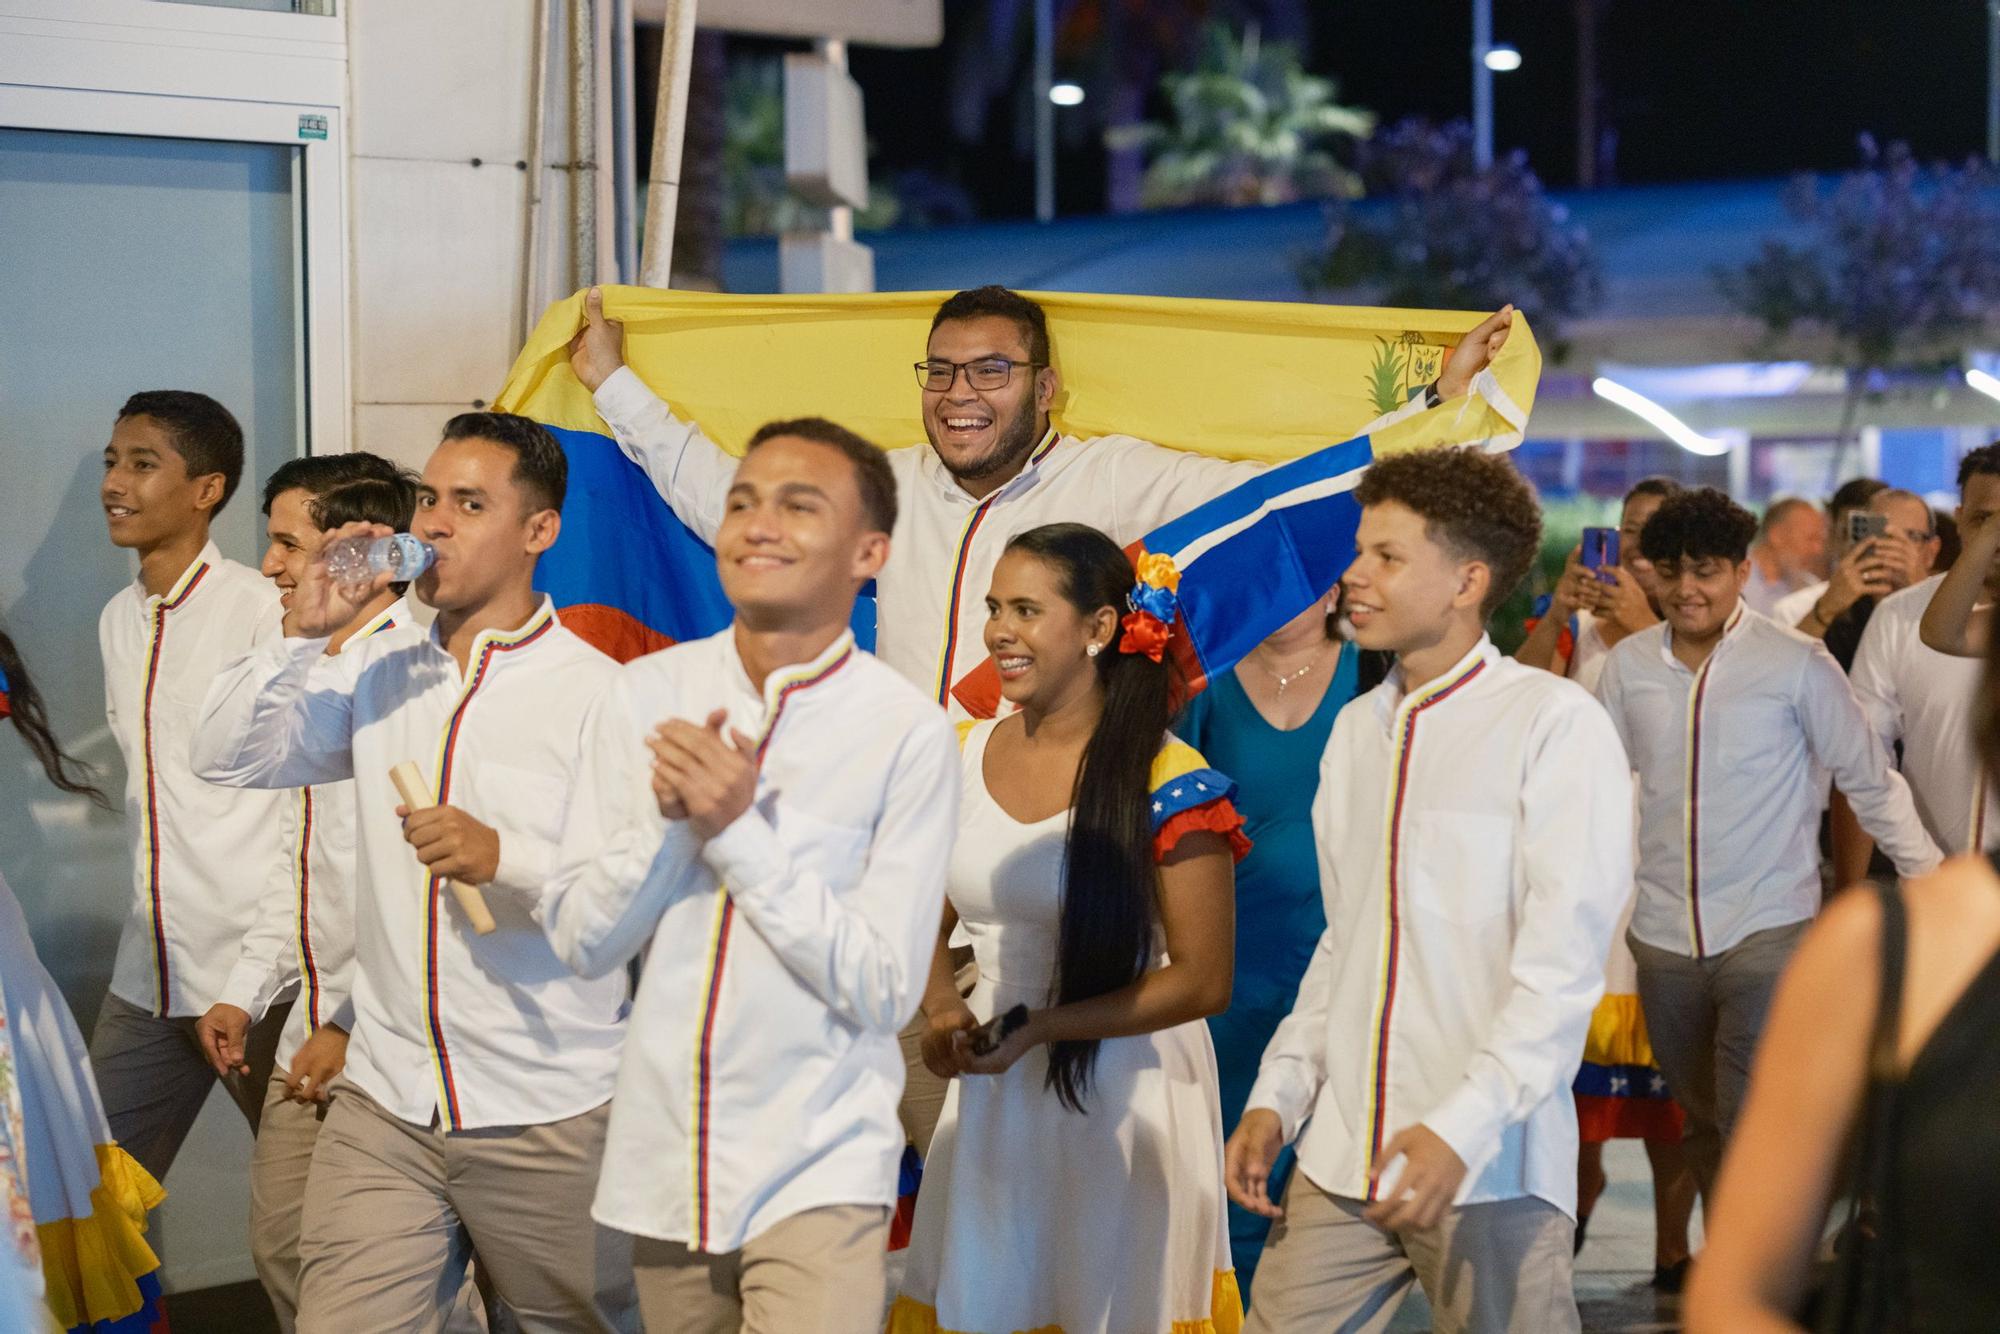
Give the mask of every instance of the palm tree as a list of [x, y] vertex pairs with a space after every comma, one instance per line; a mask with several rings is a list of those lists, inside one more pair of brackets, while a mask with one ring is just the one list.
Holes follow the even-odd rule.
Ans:
[[1201, 53], [1193, 69], [1163, 78], [1173, 120], [1112, 129], [1107, 137], [1114, 146], [1133, 145], [1150, 154], [1141, 192], [1144, 206], [1280, 204], [1303, 198], [1352, 198], [1360, 194], [1360, 180], [1332, 151], [1337, 143], [1367, 138], [1376, 123], [1372, 113], [1339, 105], [1333, 80], [1306, 73], [1290, 43], [1263, 43], [1253, 23], [1239, 42], [1224, 25], [1212, 24], [1205, 30]]

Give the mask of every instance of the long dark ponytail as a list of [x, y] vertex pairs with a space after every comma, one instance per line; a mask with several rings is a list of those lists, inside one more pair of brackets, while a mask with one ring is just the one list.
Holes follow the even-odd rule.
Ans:
[[104, 793], [89, 781], [93, 774], [89, 767], [64, 752], [47, 723], [44, 705], [12, 639], [0, 629], [0, 674], [6, 678], [12, 723], [53, 784], [63, 791], [89, 798], [105, 809], [111, 809], [111, 803]]
[[[1150, 809], [1151, 771], [1171, 718], [1172, 669], [1141, 654], [1119, 652], [1115, 641], [1094, 660], [1104, 696], [1101, 716], [1080, 761], [1073, 791], [1066, 855], [1054, 1000], [1058, 1005], [1093, 998], [1129, 985], [1145, 971], [1154, 953], [1158, 916]], [[1007, 544], [1042, 560], [1056, 575], [1065, 597], [1086, 616], [1110, 606], [1123, 615], [1136, 575], [1131, 561], [1110, 537], [1084, 524], [1058, 523], [1027, 530]], [[1064, 1104], [1081, 1112], [1099, 1047], [1095, 1040], [1051, 1043], [1047, 1084]]]

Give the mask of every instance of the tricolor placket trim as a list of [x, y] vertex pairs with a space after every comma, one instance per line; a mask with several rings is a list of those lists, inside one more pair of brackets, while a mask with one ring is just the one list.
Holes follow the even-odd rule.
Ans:
[[190, 568], [154, 609], [142, 706], [141, 724], [146, 797], [143, 819], [149, 909], [156, 982], [156, 1014], [163, 1018], [170, 1014], [171, 973], [168, 958], [167, 932], [159, 846], [159, 816], [158, 783], [153, 724], [153, 707], [169, 614], [185, 604], [211, 567], [203, 560]]
[[1386, 1138], [1390, 1042], [1401, 957], [1401, 865], [1402, 825], [1415, 747], [1417, 724], [1422, 713], [1446, 699], [1482, 672], [1485, 664], [1483, 657], [1455, 676], [1440, 681], [1405, 702], [1399, 707], [1396, 767], [1386, 828], [1387, 844], [1381, 982], [1372, 1022], [1373, 1047], [1367, 1091], [1370, 1145], [1366, 1199], [1371, 1202], [1377, 1199], [1375, 1168]]

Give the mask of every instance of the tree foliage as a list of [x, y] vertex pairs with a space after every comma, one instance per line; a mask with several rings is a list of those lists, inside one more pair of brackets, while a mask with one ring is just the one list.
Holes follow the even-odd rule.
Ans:
[[1482, 170], [1475, 165], [1471, 133], [1463, 121], [1440, 126], [1412, 118], [1378, 133], [1362, 147], [1359, 166], [1369, 201], [1330, 205], [1324, 248], [1302, 266], [1302, 279], [1311, 290], [1366, 288], [1383, 304], [1434, 309], [1491, 310], [1511, 301], [1559, 353], [1561, 323], [1589, 311], [1601, 297], [1601, 270], [1587, 232], [1569, 220], [1565, 207], [1548, 197], [1521, 153], [1510, 154]]
[[1305, 72], [1295, 45], [1261, 42], [1253, 25], [1240, 40], [1223, 24], [1209, 24], [1193, 69], [1163, 76], [1160, 83], [1171, 110], [1170, 120], [1112, 128], [1106, 138], [1113, 149], [1137, 147], [1148, 156], [1142, 191], [1142, 206], [1156, 208], [1204, 204], [1230, 206], [1286, 203], [1302, 198], [1342, 197], [1359, 193], [1359, 177], [1335, 155], [1338, 146], [1365, 138], [1374, 128], [1372, 113], [1338, 104], [1334, 81]]
[[1991, 196], [1995, 175], [1985, 164], [1920, 166], [1905, 143], [1893, 142], [1882, 150], [1866, 135], [1860, 141], [1862, 164], [1827, 188], [1813, 176], [1799, 176], [1786, 189], [1787, 215], [1811, 229], [1810, 243], [1767, 237], [1756, 257], [1739, 267], [1717, 270], [1714, 279], [1733, 306], [1762, 322], [1773, 344], [1803, 325], [1833, 336], [1852, 371], [1892, 368], [1909, 355], [1934, 356], [1941, 344], [1979, 331], [2000, 293], [2000, 215]]

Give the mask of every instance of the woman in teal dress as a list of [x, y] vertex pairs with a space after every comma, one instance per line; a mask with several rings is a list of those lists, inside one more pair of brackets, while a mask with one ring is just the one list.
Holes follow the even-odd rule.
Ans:
[[[1208, 1020], [1218, 1063], [1225, 1134], [1233, 1131], [1255, 1078], [1266, 1044], [1293, 1005], [1299, 984], [1326, 925], [1311, 818], [1320, 764], [1337, 713], [1348, 701], [1383, 678], [1382, 662], [1336, 636], [1335, 595], [1331, 594], [1255, 648], [1233, 672], [1214, 681], [1185, 708], [1173, 731], [1238, 782], [1237, 805], [1254, 848], [1236, 869], [1236, 962], [1230, 1007]], [[1238, 1281], [1246, 1301], [1270, 1221], [1229, 1204], [1229, 1232]], [[1279, 1198], [1294, 1161], [1289, 1147], [1273, 1167], [1272, 1198]]]

